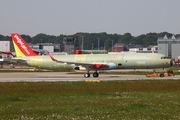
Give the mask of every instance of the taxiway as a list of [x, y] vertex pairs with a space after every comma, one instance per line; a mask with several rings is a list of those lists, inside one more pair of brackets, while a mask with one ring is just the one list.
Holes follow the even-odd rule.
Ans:
[[63, 81], [77, 81], [94, 80], [106, 81], [113, 80], [145, 80], [164, 79], [169, 79], [180, 80], [180, 75], [178, 75], [171, 77], [147, 77], [144, 75], [127, 75], [109, 74], [99, 74], [101, 75], [97, 78], [92, 77], [92, 76], [89, 78], [84, 78], [84, 75], [82, 74], [70, 74], [66, 72], [15, 72], [13, 73], [0, 73], [0, 82], [39, 82], [44, 81], [48, 82]]

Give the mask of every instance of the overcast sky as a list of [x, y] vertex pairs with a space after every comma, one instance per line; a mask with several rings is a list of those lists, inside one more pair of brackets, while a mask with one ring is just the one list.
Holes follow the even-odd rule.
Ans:
[[44, 33], [50, 35], [55, 35], [57, 36], [61, 34], [70, 35], [80, 32], [94, 33], [105, 32], [111, 34], [117, 33], [118, 34], [123, 34], [128, 32], [135, 36], [151, 32], [155, 32], [157, 33], [166, 31], [175, 34], [180, 34], [180, 0], [0, 0], [0, 34], [10, 36], [11, 32], [16, 32], [27, 35], [34, 36], [40, 33]]

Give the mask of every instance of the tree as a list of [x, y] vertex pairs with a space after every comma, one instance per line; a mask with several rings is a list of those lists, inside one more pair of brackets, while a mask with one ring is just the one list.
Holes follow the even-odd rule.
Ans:
[[[109, 38], [105, 40], [105, 49], [108, 51], [112, 51], [112, 39]], [[114, 39], [113, 41], [113, 47], [114, 45]]]
[[132, 38], [132, 37], [130, 33], [125, 33], [120, 39], [118, 42], [119, 43], [125, 44], [129, 44]]
[[3, 40], [4, 38], [4, 36], [2, 35], [0, 35], [0, 40]]
[[[81, 49], [82, 45], [82, 37], [83, 35], [83, 42], [84, 49], [92, 49], [93, 46], [93, 49], [98, 49], [98, 38], [99, 40], [99, 49], [104, 49], [104, 44], [105, 46], [105, 48], [111, 51], [112, 47], [112, 41], [113, 39], [113, 44], [119, 43], [124, 44], [138, 44], [143, 46], [146, 47], [150, 45], [157, 45], [157, 41], [158, 37], [164, 37], [165, 35], [168, 37], [172, 37], [173, 34], [171, 33], [166, 32], [156, 33], [149, 33], [140, 35], [135, 37], [133, 36], [129, 33], [125, 33], [124, 35], [116, 34], [107, 34], [106, 32], [103, 32], [99, 33], [75, 33], [77, 34], [66, 36], [68, 35], [62, 35], [62, 34], [58, 36], [48, 35], [41, 33], [33, 37], [31, 37], [28, 35], [21, 35], [24, 40], [28, 43], [36, 44], [37, 43], [62, 43], [64, 37], [71, 37], [76, 38], [76, 42], [75, 43], [76, 49]], [[0, 35], [0, 40], [11, 40], [11, 36], [6, 36]], [[180, 37], [180, 34], [178, 34], [177, 33], [176, 38]]]
[[31, 43], [32, 39], [29, 35], [23, 35], [25, 34], [21, 35], [21, 36], [27, 43]]

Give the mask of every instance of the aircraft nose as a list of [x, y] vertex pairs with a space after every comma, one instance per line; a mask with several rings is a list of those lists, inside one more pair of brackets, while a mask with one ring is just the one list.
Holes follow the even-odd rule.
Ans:
[[170, 60], [170, 66], [173, 66], [175, 64], [174, 60]]

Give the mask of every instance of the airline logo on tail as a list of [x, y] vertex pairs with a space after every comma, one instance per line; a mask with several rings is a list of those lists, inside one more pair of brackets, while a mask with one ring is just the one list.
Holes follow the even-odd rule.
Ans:
[[17, 57], [30, 56], [37, 56], [37, 55], [28, 45], [18, 33], [13, 33], [11, 34], [13, 43], [15, 49], [16, 55]]

